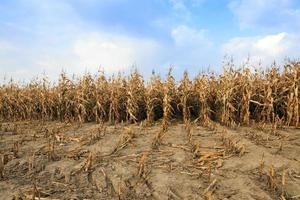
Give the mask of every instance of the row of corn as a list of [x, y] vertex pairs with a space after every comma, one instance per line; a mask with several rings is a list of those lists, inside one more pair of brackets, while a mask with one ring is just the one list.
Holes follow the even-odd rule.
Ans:
[[133, 123], [144, 120], [150, 124], [161, 118], [166, 126], [173, 119], [181, 119], [185, 122], [192, 120], [202, 122], [206, 120], [213, 120], [225, 125], [239, 124], [248, 125], [253, 122], [273, 123], [278, 121], [288, 126], [299, 126], [300, 100], [299, 92], [300, 78], [300, 62], [291, 62], [286, 64], [281, 68], [275, 66], [262, 70], [251, 70], [247, 68], [236, 69], [232, 67], [225, 68], [222, 74], [218, 75], [211, 73], [203, 73], [191, 79], [185, 71], [180, 81], [175, 81], [171, 69], [165, 78], [154, 73], [146, 82], [136, 69], [129, 76], [121, 75], [106, 76], [101, 72], [97, 75], [86, 74], [79, 78], [69, 78], [65, 73], [61, 74], [57, 83], [52, 84], [45, 78], [32, 81], [26, 84], [18, 84], [12, 81], [0, 86], [0, 121], [32, 120], [46, 120], [77, 121], [81, 123], [91, 121], [107, 121], [114, 123], [125, 121]]

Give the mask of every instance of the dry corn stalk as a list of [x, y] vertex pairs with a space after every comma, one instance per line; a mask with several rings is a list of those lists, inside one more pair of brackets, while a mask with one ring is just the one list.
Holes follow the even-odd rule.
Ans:
[[210, 111], [211, 111], [208, 104], [209, 98], [210, 89], [209, 84], [209, 80], [207, 76], [199, 76], [201, 75], [197, 76], [193, 82], [193, 91], [192, 91], [196, 97], [197, 100], [199, 105], [198, 118], [195, 120], [197, 121], [202, 125], [206, 126], [209, 120]]
[[268, 181], [269, 186], [272, 191], [275, 191], [276, 187], [276, 182], [275, 171], [273, 166], [272, 164], [269, 168]]
[[96, 131], [92, 131], [91, 134], [89, 143], [92, 144], [93, 144], [102, 138], [106, 133], [107, 128], [102, 122], [99, 127], [98, 127]]
[[93, 91], [93, 95], [95, 98], [95, 104], [93, 108], [93, 114], [95, 115], [95, 119], [97, 123], [103, 122], [107, 119], [109, 103], [109, 84], [105, 77], [104, 72], [101, 72], [99, 76], [95, 81], [95, 90]]
[[172, 104], [175, 99], [174, 95], [176, 94], [175, 85], [175, 80], [171, 73], [172, 73], [171, 69], [170, 68], [168, 75], [166, 83], [164, 85], [164, 89], [163, 108], [163, 117], [162, 128], [165, 133], [168, 129], [168, 125], [170, 124], [170, 121], [174, 111], [174, 109], [172, 106]]
[[145, 162], [146, 156], [147, 155], [143, 154], [140, 159], [139, 163], [138, 176], [140, 177], [144, 177], [145, 175]]
[[300, 70], [299, 67], [293, 66], [290, 65], [285, 68], [285, 73], [287, 74], [286, 79], [287, 77], [287, 80], [290, 84], [288, 88], [289, 94], [288, 93], [287, 104], [287, 124], [288, 126], [292, 124], [294, 124], [297, 128], [299, 124], [299, 92], [300, 74], [299, 75]]
[[185, 124], [189, 123], [190, 119], [190, 112], [189, 99], [192, 93], [191, 82], [189, 79], [188, 74], [185, 70], [183, 77], [183, 78], [180, 82], [178, 90], [180, 101], [179, 106], [180, 106], [182, 111], [183, 119], [184, 124]]
[[240, 156], [240, 157], [245, 154], [245, 145], [243, 144], [237, 144], [239, 143], [230, 137], [223, 135], [222, 134], [222, 139], [223, 145], [225, 148], [225, 153], [230, 154], [236, 154]]
[[112, 152], [111, 154], [117, 153], [119, 151], [124, 148], [132, 141], [135, 136], [135, 135], [132, 129], [128, 128], [126, 128], [124, 133], [121, 136], [121, 137], [116, 146]]
[[110, 92], [109, 103], [110, 101], [108, 117], [109, 115], [109, 122], [114, 123], [121, 122], [121, 121], [126, 119], [126, 97], [127, 99], [126, 90], [126, 81], [120, 74], [116, 77], [112, 77], [110, 81], [110, 88], [111, 86]]
[[84, 164], [83, 169], [84, 167], [84, 171], [90, 171], [92, 166], [93, 157], [91, 152], [90, 152], [88, 157]]
[[192, 142], [192, 138], [191, 125], [190, 121], [187, 121], [185, 127], [185, 128], [187, 135], [189, 144], [190, 143]]
[[140, 74], [139, 74], [136, 69], [131, 75], [127, 85], [127, 99], [126, 106], [130, 121], [135, 123], [139, 120], [143, 118], [145, 107], [144, 109], [145, 103], [144, 97], [145, 95], [145, 89], [144, 85], [143, 80]]
[[236, 123], [235, 120], [235, 114], [237, 110], [238, 109], [234, 106], [234, 102], [236, 101], [234, 93], [236, 89], [237, 85], [235, 85], [233, 80], [235, 79], [235, 72], [230, 68], [225, 70], [224, 74], [220, 77], [220, 88], [218, 92], [219, 99], [220, 103], [222, 106], [220, 114], [221, 116], [221, 120], [220, 118], [221, 123], [225, 125], [230, 127], [234, 127]]
[[162, 142], [162, 140], [165, 134], [166, 133], [162, 130], [163, 131], [158, 131], [155, 136], [152, 143], [152, 148], [157, 149], [158, 147]]
[[191, 150], [193, 154], [193, 158], [199, 158], [201, 155], [200, 148], [200, 144], [199, 143], [193, 144], [192, 148], [191, 149]]
[[155, 75], [154, 71], [150, 79], [150, 82], [146, 88], [145, 95], [145, 100], [147, 116], [147, 122], [149, 125], [153, 124], [154, 120], [159, 117], [157, 116], [155, 116], [157, 112], [161, 107], [162, 109], [163, 95], [163, 91], [161, 90], [163, 86], [162, 84], [159, 76]]
[[214, 179], [204, 191], [203, 194], [206, 194], [208, 199], [209, 197], [211, 199], [212, 198], [212, 194], [214, 190], [215, 184], [216, 186], [217, 179]]
[[250, 71], [247, 67], [246, 69], [244, 69], [243, 73], [239, 75], [238, 80], [242, 90], [242, 96], [240, 105], [241, 109], [240, 114], [240, 121], [245, 125], [249, 125], [250, 121], [250, 102], [252, 95], [252, 91], [250, 79], [251, 78]]

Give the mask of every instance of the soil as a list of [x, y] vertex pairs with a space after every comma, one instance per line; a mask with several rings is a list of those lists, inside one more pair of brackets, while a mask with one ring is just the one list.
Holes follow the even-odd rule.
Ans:
[[[258, 126], [229, 128], [217, 124], [209, 128], [192, 124], [189, 132], [181, 122], [173, 122], [165, 133], [161, 133], [161, 122], [148, 127], [142, 124], [122, 124], [113, 125], [105, 124], [85, 123], [81, 125], [68, 123], [29, 121], [27, 122], [1, 123], [0, 131], [0, 199], [170, 199], [230, 199], [234, 200], [251, 199], [300, 199], [300, 130], [293, 128], [281, 128], [274, 131], [266, 127], [262, 128]], [[158, 134], [162, 135], [161, 139], [155, 142]]]

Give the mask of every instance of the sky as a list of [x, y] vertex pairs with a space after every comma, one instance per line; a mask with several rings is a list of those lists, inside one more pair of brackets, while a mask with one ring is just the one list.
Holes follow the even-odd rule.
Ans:
[[13, 79], [21, 81], [26, 81], [43, 74], [54, 80], [62, 70], [69, 74], [79, 75], [87, 72], [96, 73], [101, 69], [108, 75], [129, 71], [136, 67], [146, 77], [154, 70], [163, 75], [167, 73], [168, 68], [172, 66], [175, 76], [180, 76], [185, 69], [192, 75], [208, 70], [220, 72], [224, 62], [232, 59], [237, 66], [241, 66], [248, 60], [254, 66], [270, 66], [274, 61], [281, 63], [288, 59], [298, 59], [300, 55], [300, 0], [294, 0], [42, 0], [0, 0], [0, 79]]

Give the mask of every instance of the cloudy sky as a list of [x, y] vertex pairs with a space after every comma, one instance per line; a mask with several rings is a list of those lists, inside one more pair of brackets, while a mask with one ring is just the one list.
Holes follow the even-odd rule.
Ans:
[[294, 0], [42, 0], [0, 0], [0, 79], [11, 77], [18, 80], [29, 80], [33, 77], [40, 74], [47, 74], [50, 78], [54, 78], [63, 70], [70, 74], [80, 74], [88, 71], [95, 73], [100, 67], [108, 74], [131, 70], [134, 65], [146, 76], [154, 69], [162, 74], [172, 65], [175, 75], [186, 69], [193, 74], [209, 69], [220, 71], [222, 62], [225, 56], [234, 58], [235, 62], [239, 64], [245, 61], [249, 57], [253, 63], [262, 63], [269, 66], [274, 60], [281, 62], [288, 57], [292, 59], [300, 58], [300, 0]]

